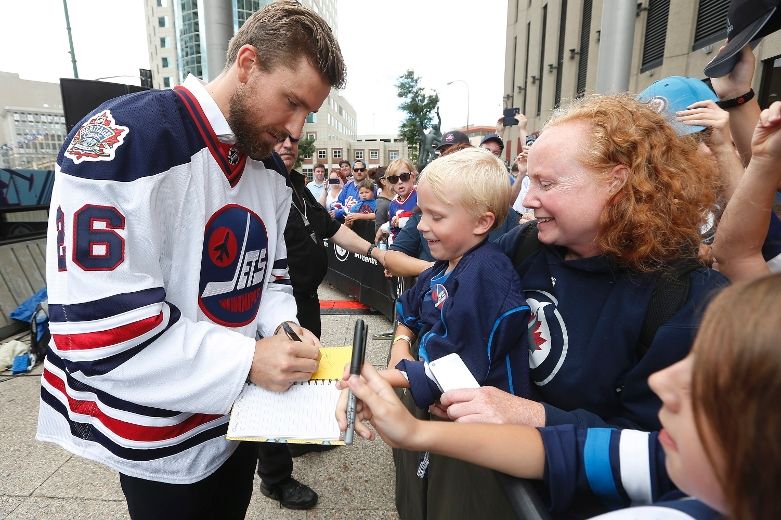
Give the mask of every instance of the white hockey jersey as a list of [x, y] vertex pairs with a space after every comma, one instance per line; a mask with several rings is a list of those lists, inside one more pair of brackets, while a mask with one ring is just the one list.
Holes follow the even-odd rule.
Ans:
[[[197, 482], [215, 471], [232, 453], [237, 444], [225, 440], [227, 413], [247, 378], [253, 357], [256, 332], [268, 337], [283, 320], [295, 321], [296, 310], [289, 279], [283, 234], [291, 200], [284, 175], [241, 155], [225, 141], [233, 137], [226, 120], [199, 80], [189, 77], [182, 88], [133, 94], [106, 102], [70, 133], [58, 157], [47, 241], [47, 278], [52, 338], [44, 366], [37, 439], [54, 442], [76, 454], [93, 459], [129, 476], [176, 484]], [[281, 173], [286, 170], [276, 156], [272, 160]]]

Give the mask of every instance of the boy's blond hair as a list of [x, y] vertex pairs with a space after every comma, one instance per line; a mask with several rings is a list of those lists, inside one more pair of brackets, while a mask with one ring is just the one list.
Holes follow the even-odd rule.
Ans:
[[440, 200], [448, 204], [459, 204], [477, 218], [485, 212], [490, 212], [496, 217], [492, 229], [503, 223], [507, 216], [510, 205], [511, 191], [507, 170], [504, 164], [490, 152], [477, 148], [469, 148], [435, 159], [421, 173], [419, 184], [426, 183]]

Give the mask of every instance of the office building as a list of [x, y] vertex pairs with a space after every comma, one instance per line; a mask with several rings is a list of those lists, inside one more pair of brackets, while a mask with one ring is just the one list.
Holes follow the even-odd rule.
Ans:
[[0, 168], [41, 169], [53, 169], [56, 161], [56, 157], [66, 136], [65, 122], [59, 84], [21, 79], [17, 73], [0, 72], [0, 100], [4, 101], [0, 109]]
[[[604, 0], [508, 0], [504, 86], [504, 107], [518, 107], [528, 119], [528, 132], [541, 129], [554, 108], [570, 99], [595, 92]], [[674, 75], [689, 76], [705, 80], [703, 69], [725, 42], [729, 0], [694, 0], [690, 1], [642, 0], [637, 3], [628, 91], [639, 92], [658, 79]], [[761, 107], [766, 107], [781, 96], [781, 31], [763, 39], [755, 50], [757, 62], [753, 86]], [[519, 148], [518, 127], [508, 127], [504, 129], [506, 159], [514, 158]]]
[[[222, 0], [145, 0], [148, 45], [154, 88], [170, 88], [183, 82], [190, 73], [208, 82], [223, 70], [228, 43], [234, 33], [252, 13], [268, 4], [272, 0], [233, 0], [229, 2]], [[314, 164], [322, 161], [329, 169], [337, 165], [343, 158], [354, 162], [356, 154], [366, 156], [371, 163], [376, 155], [377, 164], [387, 164], [389, 157], [407, 156], [406, 146], [400, 146], [396, 138], [385, 137], [371, 141], [372, 145], [357, 144], [357, 115], [353, 107], [338, 91], [333, 90], [319, 111], [308, 116], [302, 136], [315, 140], [316, 149], [312, 157], [303, 158], [302, 170], [310, 177]], [[301, 2], [322, 16], [337, 35], [336, 0], [305, 0]]]

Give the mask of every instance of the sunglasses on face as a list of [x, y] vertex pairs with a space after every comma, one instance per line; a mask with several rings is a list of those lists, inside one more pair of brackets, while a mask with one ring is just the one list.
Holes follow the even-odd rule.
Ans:
[[353, 171], [356, 172], [365, 172], [366, 170], [366, 168], [354, 168]]
[[392, 184], [396, 184], [400, 179], [402, 182], [406, 182], [410, 180], [412, 174], [407, 172], [405, 172], [398, 175], [391, 175], [386, 177], [386, 179]]

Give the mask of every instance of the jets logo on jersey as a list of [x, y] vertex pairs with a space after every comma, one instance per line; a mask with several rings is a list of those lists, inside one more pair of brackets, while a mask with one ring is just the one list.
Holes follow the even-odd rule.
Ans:
[[74, 136], [64, 154], [67, 157], [77, 164], [83, 161], [110, 161], [114, 159], [116, 151], [123, 143], [129, 132], [128, 127], [117, 125], [114, 120], [110, 110], [106, 110], [94, 116], [81, 126]]
[[530, 308], [530, 314], [528, 327], [529, 341], [529, 353], [530, 375], [535, 384], [543, 386], [552, 380], [556, 375], [566, 359], [568, 347], [568, 335], [566, 326], [556, 307], [557, 301], [552, 295], [544, 291], [525, 291], [527, 302]]
[[231, 327], [243, 326], [255, 320], [262, 294], [268, 260], [268, 237], [267, 230], [261, 218], [249, 209], [236, 205], [229, 205], [216, 212], [206, 225], [202, 255], [199, 289], [199, 306], [207, 317], [216, 323]]
[[443, 284], [438, 284], [431, 290], [431, 297], [434, 304], [435, 308], [441, 310], [449, 294]]

